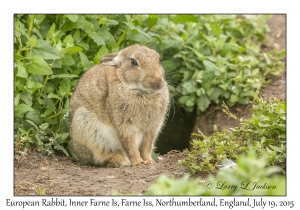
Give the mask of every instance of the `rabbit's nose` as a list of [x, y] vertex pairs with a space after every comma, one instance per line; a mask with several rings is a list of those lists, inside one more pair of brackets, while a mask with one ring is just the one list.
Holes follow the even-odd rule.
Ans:
[[159, 78], [155, 80], [154, 81], [152, 84], [152, 89], [157, 90], [161, 89], [162, 88], [164, 84], [163, 79]]
[[157, 82], [153, 84], [153, 89], [161, 89], [161, 87], [160, 83], [157, 83]]

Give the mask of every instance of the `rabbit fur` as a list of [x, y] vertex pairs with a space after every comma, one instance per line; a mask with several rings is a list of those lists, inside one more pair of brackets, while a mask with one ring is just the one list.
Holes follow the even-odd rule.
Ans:
[[70, 102], [70, 129], [72, 145], [75, 153], [81, 162], [85, 164], [100, 165], [105, 165], [115, 167], [155, 163], [151, 156], [155, 141], [164, 123], [165, 117], [167, 113], [169, 104], [169, 92], [167, 87], [167, 83], [164, 78], [164, 70], [160, 63], [160, 58], [158, 52], [141, 45], [133, 45], [115, 53], [109, 54], [100, 59], [101, 64], [93, 67], [83, 74], [76, 86]]

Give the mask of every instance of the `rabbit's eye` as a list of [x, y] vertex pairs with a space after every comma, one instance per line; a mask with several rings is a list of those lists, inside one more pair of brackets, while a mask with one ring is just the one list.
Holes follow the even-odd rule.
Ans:
[[136, 60], [132, 58], [130, 58], [131, 62], [131, 65], [134, 66], [138, 66], [138, 64]]

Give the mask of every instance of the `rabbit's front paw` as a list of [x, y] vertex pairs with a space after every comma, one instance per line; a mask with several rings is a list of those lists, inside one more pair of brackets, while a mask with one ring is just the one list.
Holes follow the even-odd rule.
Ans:
[[152, 164], [156, 163], [152, 158], [151, 159], [143, 160], [137, 164], [135, 165], [138, 166], [150, 164]]
[[151, 158], [146, 158], [148, 159], [144, 159], [143, 163], [146, 164], [152, 164], [157, 163]]
[[142, 162], [144, 162], [142, 158], [138, 157], [132, 160], [131, 161], [132, 166], [134, 166], [143, 165], [144, 163]]

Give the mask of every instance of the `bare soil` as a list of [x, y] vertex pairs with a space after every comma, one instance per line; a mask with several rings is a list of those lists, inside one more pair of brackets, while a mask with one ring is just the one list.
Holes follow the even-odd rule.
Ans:
[[[159, 156], [156, 164], [133, 167], [115, 168], [109, 168], [89, 166], [83, 166], [72, 158], [60, 156], [51, 157], [43, 155], [33, 150], [29, 150], [25, 155], [15, 155], [14, 166], [14, 196], [42, 195], [43, 194], [52, 196], [65, 195], [110, 195], [115, 192], [140, 194], [144, 193], [148, 186], [156, 182], [158, 177], [163, 174], [177, 178], [181, 177], [184, 173], [189, 173], [188, 169], [178, 164], [178, 160], [183, 158], [183, 154], [178, 151], [171, 151], [164, 155]], [[213, 106], [197, 117], [196, 124], [194, 128], [194, 133], [199, 129], [204, 133], [208, 135], [213, 132], [213, 126], [216, 124], [219, 130], [224, 130], [237, 125], [236, 122], [230, 119], [223, 113], [219, 107]], [[281, 49], [285, 49], [286, 45], [286, 15], [272, 15], [268, 23], [270, 30], [266, 43], [266, 50], [274, 48]], [[265, 99], [270, 99], [276, 97], [286, 101], [286, 72], [285, 70], [279, 75], [275, 76], [271, 76], [272, 82], [261, 90], [260, 92]], [[251, 116], [250, 111], [251, 105], [245, 106], [237, 105], [230, 110], [239, 117], [247, 118]], [[205, 178], [205, 174], [201, 174], [201, 178]]]

